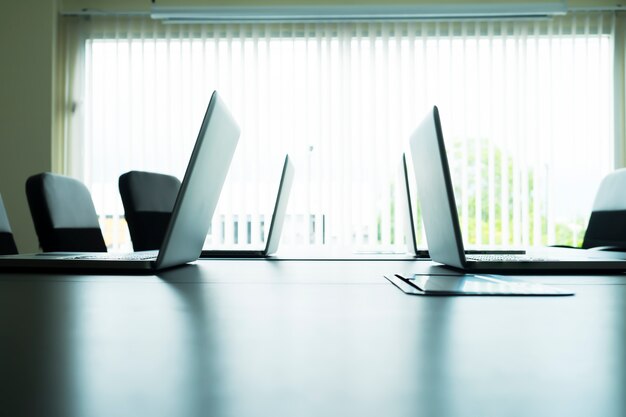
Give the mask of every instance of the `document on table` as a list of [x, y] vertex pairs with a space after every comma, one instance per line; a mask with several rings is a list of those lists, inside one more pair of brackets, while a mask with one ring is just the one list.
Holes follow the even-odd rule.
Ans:
[[395, 274], [386, 275], [385, 278], [406, 294], [442, 296], [449, 295], [496, 296], [561, 296], [574, 295], [574, 293], [552, 286], [529, 282], [507, 276], [489, 274], [419, 273], [406, 276]]

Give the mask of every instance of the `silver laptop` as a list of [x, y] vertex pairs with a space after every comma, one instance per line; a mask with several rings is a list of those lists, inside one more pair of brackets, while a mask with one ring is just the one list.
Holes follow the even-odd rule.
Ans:
[[567, 254], [551, 255], [548, 249], [545, 256], [532, 256], [525, 254], [466, 254], [464, 249], [440, 119], [438, 110], [435, 106], [427, 115], [410, 138], [410, 146], [419, 197], [429, 251], [432, 260], [457, 269], [476, 272], [515, 272], [519, 273], [535, 271], [553, 272], [557, 271], [570, 272], [595, 271], [626, 271], [626, 261], [606, 258], [596, 252], [581, 250], [570, 250]]
[[283, 227], [289, 196], [291, 190], [294, 177], [294, 167], [288, 154], [286, 155], [284, 163], [274, 208], [270, 224], [265, 248], [258, 250], [203, 250], [201, 254], [201, 258], [264, 258], [272, 255], [277, 251]]
[[405, 210], [405, 236], [407, 248], [407, 253], [419, 258], [428, 258], [429, 256], [428, 251], [424, 249], [419, 249], [417, 245], [417, 241], [416, 226], [413, 214], [414, 214], [413, 208], [412, 197], [410, 186], [408, 170], [408, 166], [405, 152], [402, 155], [402, 164], [405, 193], [403, 193]]
[[169, 224], [160, 251], [135, 252], [128, 254], [90, 253], [49, 253], [22, 255], [0, 256], [0, 268], [18, 269], [23, 268], [33, 269], [44, 268], [48, 270], [53, 268], [74, 269], [97, 272], [103, 271], [146, 272], [155, 271], [182, 265], [197, 259], [201, 252], [205, 238], [239, 139], [240, 130], [218, 93], [214, 92], [210, 100], [177, 197]]
[[[405, 191], [404, 195], [405, 199], [405, 208], [407, 221], [405, 223], [406, 228], [405, 233], [407, 249], [407, 252], [417, 258], [424, 259], [429, 259], [430, 257], [427, 249], [418, 249], [417, 242], [416, 227], [413, 208], [411, 188], [410, 187], [408, 166], [405, 152], [402, 155], [402, 164], [404, 179]], [[520, 249], [486, 249], [465, 249], [465, 254], [524, 254], [526, 250]]]

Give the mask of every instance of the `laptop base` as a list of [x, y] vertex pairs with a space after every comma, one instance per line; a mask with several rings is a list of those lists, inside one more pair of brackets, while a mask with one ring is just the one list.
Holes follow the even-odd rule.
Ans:
[[270, 255], [264, 250], [203, 250], [200, 255], [200, 259], [213, 258], [265, 258]]

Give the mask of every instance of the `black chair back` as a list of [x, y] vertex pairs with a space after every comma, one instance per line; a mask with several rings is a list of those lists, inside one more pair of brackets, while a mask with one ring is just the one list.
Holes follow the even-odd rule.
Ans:
[[97, 215], [90, 192], [84, 184], [76, 179], [61, 175], [49, 173], [41, 173], [28, 178], [26, 185], [26, 193], [29, 206], [41, 249], [45, 252], [67, 251], [72, 252], [106, 252], [107, 248], [100, 228]]
[[0, 255], [9, 255], [18, 253], [17, 249], [10, 225], [8, 218], [1, 195], [0, 196]]
[[177, 178], [169, 175], [140, 171], [131, 171], [119, 176], [119, 189], [132, 242], [135, 251], [154, 250], [159, 249], [164, 238], [181, 184]]
[[601, 183], [595, 198], [593, 208], [587, 228], [583, 239], [582, 248], [586, 249], [599, 247], [609, 249], [626, 251], [626, 169], [619, 169], [606, 176]]

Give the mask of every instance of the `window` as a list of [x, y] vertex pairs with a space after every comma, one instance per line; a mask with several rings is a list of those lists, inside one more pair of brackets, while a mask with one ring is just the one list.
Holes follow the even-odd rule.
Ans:
[[182, 177], [208, 98], [215, 88], [222, 94], [242, 128], [241, 138], [206, 245], [259, 245], [264, 240], [266, 219], [270, 217], [282, 159], [288, 152], [296, 162], [296, 174], [282, 244], [291, 246], [324, 246], [354, 250], [405, 250], [400, 160], [412, 131], [432, 104], [440, 108], [464, 237], [469, 245], [516, 245], [575, 244], [581, 241], [597, 184], [613, 167], [613, 69], [614, 15], [609, 13], [584, 13], [543, 20], [287, 24], [215, 24], [168, 25], [145, 18], [67, 18], [68, 34], [78, 47], [68, 49], [68, 61], [77, 62], [69, 73], [68, 101], [75, 104], [66, 141], [66, 173], [84, 180], [92, 192], [109, 246], [130, 247], [116, 186], [118, 175], [131, 169], [158, 171]]

